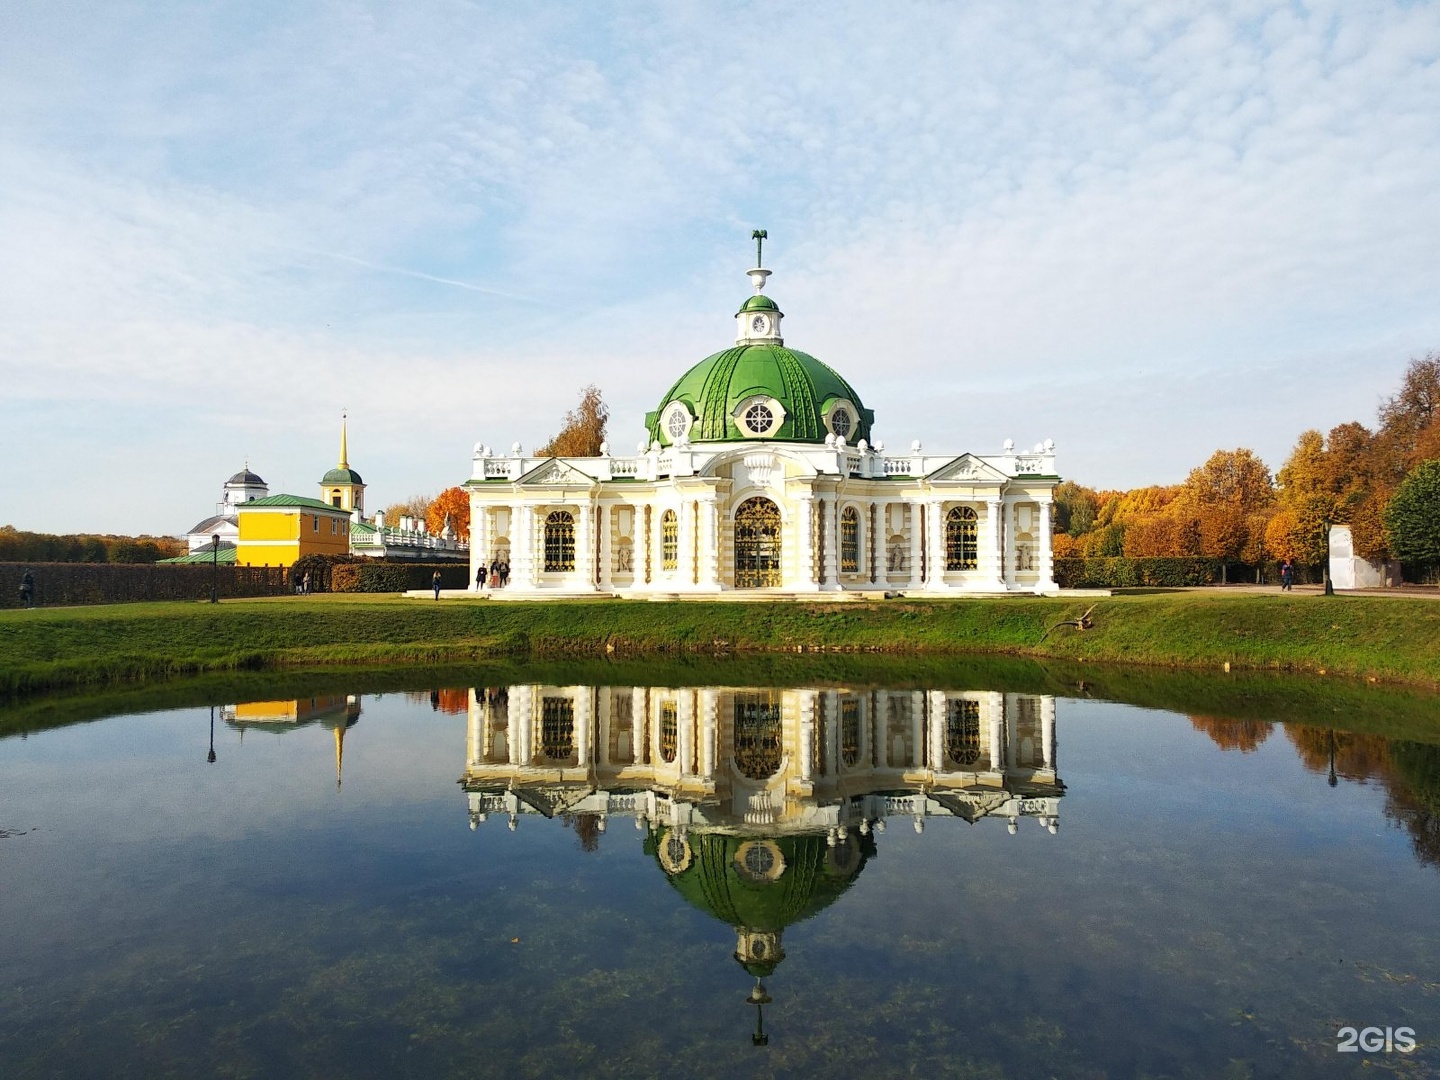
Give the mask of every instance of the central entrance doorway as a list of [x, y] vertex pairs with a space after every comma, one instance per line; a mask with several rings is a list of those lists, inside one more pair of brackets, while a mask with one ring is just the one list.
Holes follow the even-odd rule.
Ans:
[[741, 504], [735, 515], [735, 587], [740, 589], [776, 587], [782, 583], [781, 572], [782, 545], [781, 540], [782, 520], [777, 506], [771, 500], [761, 497], [754, 497]]

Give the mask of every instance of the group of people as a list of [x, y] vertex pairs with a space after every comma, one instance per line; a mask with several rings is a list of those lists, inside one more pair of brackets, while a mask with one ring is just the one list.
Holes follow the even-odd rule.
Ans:
[[486, 589], [487, 581], [492, 589], [505, 587], [508, 583], [510, 572], [510, 566], [507, 559], [496, 557], [487, 565], [483, 562], [477, 567], [475, 583], [477, 592]]

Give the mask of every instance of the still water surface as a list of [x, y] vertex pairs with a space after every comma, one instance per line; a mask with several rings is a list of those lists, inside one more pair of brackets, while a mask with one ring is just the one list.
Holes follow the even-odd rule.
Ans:
[[[1440, 1053], [1440, 748], [1306, 726], [1192, 717], [1103, 702], [959, 687], [929, 689], [575, 687], [516, 685], [262, 701], [118, 717], [0, 741], [0, 1073], [4, 1076], [635, 1076], [1286, 1077], [1437, 1074]], [[1413, 1027], [1417, 1050], [1337, 1053], [1344, 1026]]]

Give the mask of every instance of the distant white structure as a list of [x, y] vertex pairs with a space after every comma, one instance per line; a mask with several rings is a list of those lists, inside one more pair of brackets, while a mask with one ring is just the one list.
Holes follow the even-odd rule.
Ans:
[[240, 505], [253, 500], [267, 497], [269, 493], [268, 485], [261, 477], [249, 470], [247, 461], [245, 468], [228, 479], [223, 486], [221, 499], [214, 514], [197, 523], [186, 534], [189, 553], [211, 549], [214, 535], [220, 536], [220, 549], [235, 548], [238, 537], [237, 510]]
[[1330, 578], [1336, 589], [1356, 589], [1394, 587], [1401, 583], [1401, 569], [1399, 561], [1377, 562], [1363, 559], [1355, 555], [1351, 528], [1347, 525], [1332, 525], [1329, 532]]

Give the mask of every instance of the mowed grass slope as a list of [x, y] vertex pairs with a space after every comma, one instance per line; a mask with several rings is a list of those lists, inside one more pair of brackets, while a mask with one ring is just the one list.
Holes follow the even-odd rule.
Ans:
[[[866, 650], [916, 654], [999, 653], [1078, 660], [1189, 667], [1279, 668], [1440, 685], [1440, 602], [1400, 597], [1228, 594], [1216, 591], [1129, 595], [1102, 599], [898, 600], [878, 602], [658, 602], [611, 600], [538, 602], [436, 601], [383, 597], [325, 596], [203, 604], [169, 603], [0, 611], [0, 692], [155, 678], [197, 672], [356, 663], [453, 663], [511, 655], [655, 654], [681, 652]], [[1077, 617], [1093, 605], [1094, 628], [1081, 632], [1053, 624]]]

